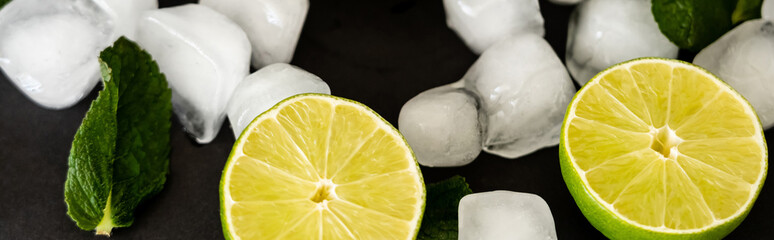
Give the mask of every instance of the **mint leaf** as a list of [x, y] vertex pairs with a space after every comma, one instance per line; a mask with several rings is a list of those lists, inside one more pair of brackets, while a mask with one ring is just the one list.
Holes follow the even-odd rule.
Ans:
[[652, 0], [652, 12], [655, 20], [658, 24], [660, 31], [671, 41], [681, 48], [697, 52], [713, 42], [718, 38], [728, 31], [736, 24], [748, 19], [760, 17], [760, 10], [761, 0]]
[[652, 13], [662, 33], [671, 41], [681, 48], [693, 51], [698, 51], [711, 43], [716, 39], [732, 28], [731, 15], [736, 5], [736, 0], [652, 0]]
[[11, 1], [12, 0], [0, 0], [0, 9], [5, 5]]
[[134, 209], [142, 202], [162, 189], [168, 172], [169, 156], [169, 134], [171, 114], [171, 93], [164, 76], [151, 56], [134, 43], [122, 37], [111, 46], [100, 53], [100, 65], [103, 77], [104, 88], [93, 102], [74, 138], [69, 159], [68, 175], [65, 184], [65, 201], [68, 207], [68, 215], [84, 230], [97, 230], [97, 234], [109, 234], [113, 227], [126, 227], [132, 225]]
[[761, 18], [761, 14], [762, 0], [738, 0], [736, 7], [732, 14], [732, 24], [738, 24], [742, 22], [750, 19], [754, 19]]
[[169, 134], [171, 123], [171, 91], [168, 87], [164, 75], [160, 73], [158, 66], [152, 59], [150, 55], [134, 43], [124, 38], [120, 38], [112, 48], [105, 49], [100, 55], [100, 60], [106, 63], [112, 70], [113, 78], [118, 77], [119, 91], [121, 95], [118, 104], [117, 118], [118, 124], [118, 135], [116, 149], [116, 160], [114, 167], [112, 199], [113, 201], [112, 210], [114, 221], [120, 227], [132, 225], [134, 208], [142, 201], [159, 192], [163, 187], [168, 171], [170, 145]]
[[[115, 148], [117, 123], [115, 115], [118, 101], [118, 87], [112, 82], [108, 71], [104, 88], [93, 102], [74, 138], [68, 161], [69, 166], [65, 186], [65, 201], [68, 206], [68, 214], [77, 224], [81, 228], [85, 230], [91, 230], [95, 228], [102, 218], [104, 209], [110, 195], [110, 191], [112, 184], [113, 166]], [[102, 69], [104, 76], [106, 70]]]
[[460, 176], [455, 176], [437, 183], [431, 184], [427, 187], [427, 195], [426, 206], [417, 240], [432, 239], [457, 239], [458, 233], [458, 207], [460, 199], [466, 195], [473, 193], [464, 178]]

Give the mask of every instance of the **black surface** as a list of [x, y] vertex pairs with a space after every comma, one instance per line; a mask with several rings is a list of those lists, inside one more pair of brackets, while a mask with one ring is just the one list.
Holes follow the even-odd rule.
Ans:
[[[396, 124], [401, 105], [423, 90], [458, 80], [477, 58], [446, 25], [441, 0], [370, 1], [352, 0], [347, 1], [313, 1], [292, 63], [318, 75], [330, 85], [333, 94], [359, 101], [371, 107], [391, 123]], [[4, 77], [0, 77], [0, 196], [0, 239], [95, 239], [93, 233], [80, 230], [68, 217], [63, 199], [63, 190], [71, 141], [90, 103], [96, 96], [96, 90], [76, 106], [69, 109], [56, 111], [42, 109], [27, 99]], [[152, 200], [138, 208], [134, 226], [114, 230], [112, 239], [222, 239], [219, 214], [218, 187], [221, 171], [234, 140], [227, 122], [213, 143], [198, 146], [183, 133], [179, 124], [174, 120], [172, 131], [171, 173], [163, 191]], [[604, 237], [587, 222], [573, 201], [561, 177], [557, 147], [550, 147], [513, 161], [482, 153], [471, 165], [457, 168], [421, 168], [426, 182], [431, 183], [459, 174], [467, 178], [474, 193], [499, 189], [535, 193], [546, 200], [552, 210], [559, 239], [599, 239]], [[728, 239], [770, 239], [774, 223], [770, 220], [774, 213], [774, 191], [766, 184], [750, 214]], [[541, 9], [545, 18], [546, 38], [563, 60], [567, 21], [572, 7], [559, 6], [541, 0]], [[162, 1], [161, 6], [175, 5], [185, 1]], [[681, 54], [684, 60], [690, 61], [691, 54]], [[765, 133], [771, 140], [773, 130]]]

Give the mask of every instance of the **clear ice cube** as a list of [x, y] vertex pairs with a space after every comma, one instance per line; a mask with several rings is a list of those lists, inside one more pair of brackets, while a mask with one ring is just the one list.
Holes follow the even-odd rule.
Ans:
[[330, 88], [324, 81], [315, 75], [297, 67], [283, 63], [276, 63], [267, 66], [248, 76], [240, 83], [230, 99], [227, 109], [228, 116], [235, 138], [238, 138], [246, 126], [256, 117], [286, 98], [299, 94], [306, 93], [315, 93], [330, 94]]
[[474, 160], [482, 150], [482, 127], [479, 120], [479, 110], [480, 105], [477, 96], [462, 87], [462, 82], [452, 85], [447, 85], [431, 89], [421, 93], [408, 101], [401, 109], [398, 122], [399, 129], [411, 147], [421, 165], [432, 167], [449, 167], [466, 165]]
[[172, 91], [172, 102], [174, 111], [186, 131], [200, 143], [208, 143], [214, 139], [221, 127], [226, 115], [226, 105], [234, 89], [249, 74], [250, 44], [244, 31], [225, 16], [205, 6], [193, 4], [148, 11], [142, 15], [138, 24], [137, 42], [152, 55], [165, 75]]
[[0, 10], [0, 66], [12, 83], [29, 98], [42, 107], [53, 109], [67, 108], [77, 103], [96, 85], [99, 79], [99, 65], [97, 60], [99, 52], [111, 44], [114, 28], [107, 13], [91, 0], [13, 0]]
[[498, 239], [511, 240], [553, 240], [557, 239], [553, 218], [548, 204], [540, 197], [534, 194], [505, 191], [493, 191], [466, 195], [460, 200], [458, 216], [459, 234], [459, 240], [477, 240], [481, 239], [492, 240]]
[[757, 113], [765, 130], [774, 126], [774, 24], [771, 20], [763, 19], [756, 19], [747, 21], [731, 30], [697, 54], [693, 63], [705, 68], [716, 75], [731, 86], [748, 100]]
[[475, 53], [480, 54], [489, 47], [496, 43], [512, 35], [528, 33], [532, 33], [543, 36], [544, 32], [543, 20], [537, 0], [443, 0], [447, 19], [447, 25], [459, 35], [463, 40]]
[[135, 40], [137, 23], [141, 14], [145, 11], [154, 9], [158, 9], [158, 0], [94, 0], [98, 5], [107, 11], [111, 18], [115, 26], [116, 32], [114, 39], [116, 39], [121, 36], [124, 36], [130, 39]]
[[534, 34], [526, 34], [509, 38], [491, 47], [484, 52], [463, 77], [464, 86], [480, 97], [486, 121], [485, 137], [483, 141], [484, 151], [508, 158], [516, 158], [530, 153], [541, 148], [558, 144], [560, 131], [566, 109], [576, 91], [564, 66], [551, 47], [543, 38]]
[[669, 41], [660, 31], [651, 12], [651, 0], [587, 0], [578, 5], [570, 18], [566, 54], [566, 63], [569, 71], [577, 83], [583, 85], [599, 72], [613, 65], [624, 61], [642, 57], [654, 57], [673, 58], [677, 57], [678, 47]]
[[252, 64], [256, 69], [267, 65], [280, 62], [287, 63], [292, 59], [309, 6], [308, 0], [264, 0], [260, 1], [248, 0], [201, 0], [200, 4], [208, 6], [226, 15], [243, 28], [247, 34], [252, 45]]

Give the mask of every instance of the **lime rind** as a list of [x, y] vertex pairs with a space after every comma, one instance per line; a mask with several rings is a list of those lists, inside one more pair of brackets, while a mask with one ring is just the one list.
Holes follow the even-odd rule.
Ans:
[[[570, 192], [581, 211], [591, 224], [607, 237], [613, 239], [721, 239], [739, 226], [749, 213], [762, 188], [767, 175], [768, 161], [768, 153], [767, 146], [760, 120], [752, 107], [747, 100], [726, 83], [710, 72], [693, 64], [679, 60], [648, 57], [630, 60], [612, 66], [595, 75], [592, 79], [582, 86], [573, 98], [567, 109], [563, 123], [559, 146], [560, 166], [563, 178]], [[722, 220], [699, 229], [679, 230], [646, 226], [633, 221], [614, 212], [608, 204], [595, 192], [590, 189], [584, 176], [578, 172], [580, 168], [567, 151], [569, 147], [566, 138], [569, 119], [573, 116], [576, 104], [576, 99], [592, 86], [598, 83], [600, 78], [613, 70], [646, 61], [651, 61], [673, 65], [680, 65], [698, 70], [726, 88], [728, 92], [738, 99], [742, 100], [746, 113], [756, 117], [756, 133], [755, 137], [762, 139], [762, 170], [756, 181], [757, 186], [749, 201], [734, 214]]]
[[[255, 117], [242, 132], [231, 148], [236, 150], [246, 137], [245, 132], [259, 122], [265, 118], [270, 114], [276, 114], [281, 107], [299, 98], [312, 97], [321, 97], [351, 104], [365, 110], [380, 120], [381, 127], [389, 129], [390, 134], [396, 134], [401, 140], [405, 148], [409, 150], [418, 177], [417, 181], [421, 184], [422, 189], [420, 199], [420, 204], [416, 218], [411, 221], [416, 223], [410, 238], [415, 239], [418, 233], [426, 205], [426, 194], [424, 180], [420, 168], [413, 151], [407, 143], [406, 139], [400, 133], [397, 129], [372, 109], [363, 104], [356, 101], [327, 94], [311, 93], [302, 93], [287, 98], [279, 102], [269, 109]], [[226, 199], [227, 190], [225, 186], [228, 181], [233, 164], [235, 160], [234, 155], [237, 151], [232, 150], [224, 167], [219, 185], [220, 215], [224, 238], [228, 240], [236, 240], [240, 238], [231, 232], [229, 220], [227, 216], [231, 204], [226, 204], [227, 200], [233, 203], [232, 199]]]

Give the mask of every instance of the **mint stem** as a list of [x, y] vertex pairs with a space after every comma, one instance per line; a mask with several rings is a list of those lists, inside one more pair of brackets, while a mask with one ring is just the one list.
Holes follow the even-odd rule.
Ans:
[[112, 214], [110, 209], [111, 203], [111, 198], [112, 194], [110, 195], [109, 195], [106, 203], [106, 207], [103, 210], [103, 216], [99, 224], [97, 225], [96, 230], [96, 235], [100, 235], [110, 237], [111, 232], [115, 225], [112, 219]]

